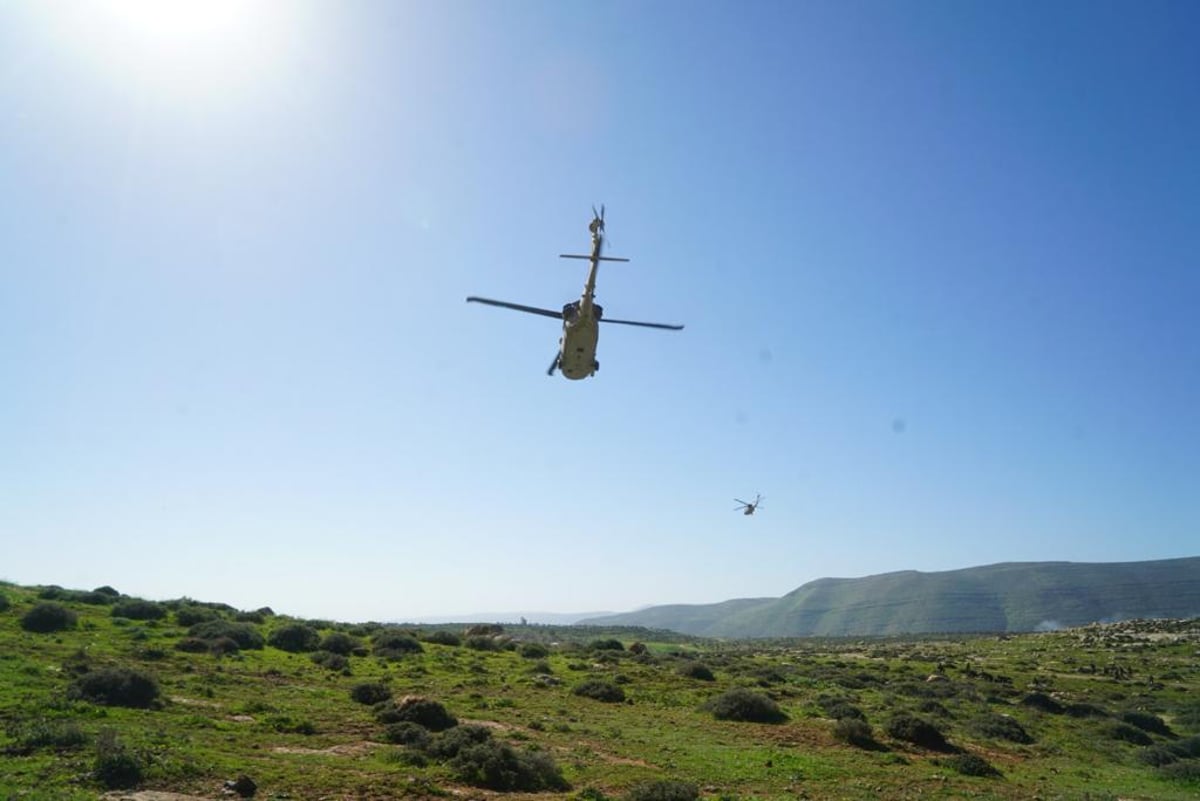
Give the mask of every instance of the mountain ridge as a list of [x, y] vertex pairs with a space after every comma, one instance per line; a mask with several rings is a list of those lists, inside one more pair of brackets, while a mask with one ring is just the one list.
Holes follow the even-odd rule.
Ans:
[[580, 625], [646, 625], [700, 636], [737, 638], [816, 636], [850, 636], [982, 632], [1025, 632], [1131, 618], [1186, 617], [1200, 615], [1200, 556], [1135, 562], [1096, 563], [1059, 561], [1037, 562], [1006, 562], [947, 571], [903, 570], [856, 578], [825, 577], [810, 581], [778, 598], [733, 599], [712, 604], [654, 606], [627, 613], [579, 620]]

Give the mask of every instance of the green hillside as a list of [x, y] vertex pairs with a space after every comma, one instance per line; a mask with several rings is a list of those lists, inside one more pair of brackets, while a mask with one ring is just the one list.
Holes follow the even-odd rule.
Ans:
[[274, 801], [383, 801], [448, 798], [584, 801], [780, 801], [798, 799], [1022, 799], [1182, 801], [1200, 793], [1200, 620], [1142, 621], [1025, 635], [721, 642], [644, 629], [573, 626], [403, 626], [299, 619], [188, 599], [153, 601], [125, 596], [109, 587], [83, 591], [0, 584], [0, 799], [7, 801], [200, 801], [245, 797]]
[[864, 636], [951, 632], [1025, 632], [1108, 620], [1184, 617], [1200, 614], [1200, 557], [1127, 563], [1076, 563], [1064, 562], [1008, 563], [943, 572], [905, 571], [851, 579], [826, 578], [810, 582], [778, 599], [752, 599], [707, 605], [661, 606], [585, 621], [596, 624], [650, 625], [696, 635], [739, 638], [811, 636]]

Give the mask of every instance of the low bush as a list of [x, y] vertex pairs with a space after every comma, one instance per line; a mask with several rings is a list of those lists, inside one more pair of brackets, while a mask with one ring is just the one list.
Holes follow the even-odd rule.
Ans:
[[56, 751], [64, 751], [81, 747], [87, 743], [87, 736], [76, 722], [42, 719], [33, 721], [9, 724], [6, 728], [6, 734], [14, 741], [4, 748], [0, 753], [13, 756], [26, 756], [40, 749], [50, 749]]
[[350, 663], [348, 658], [341, 654], [323, 650], [319, 650], [312, 653], [310, 658], [313, 663], [319, 666], [332, 671], [342, 671], [349, 675], [349, 671]]
[[464, 748], [490, 740], [492, 736], [491, 730], [483, 726], [475, 724], [467, 724], [450, 728], [433, 736], [424, 750], [436, 759], [449, 759], [455, 756]]
[[1135, 711], [1127, 711], [1120, 714], [1120, 720], [1125, 723], [1147, 732], [1167, 737], [1175, 737], [1174, 733], [1161, 717], [1150, 713]]
[[840, 741], [860, 748], [869, 749], [877, 748], [878, 744], [873, 735], [870, 725], [864, 720], [860, 718], [843, 717], [838, 719], [834, 725], [833, 736]]
[[699, 790], [696, 785], [688, 782], [673, 780], [655, 780], [641, 782], [633, 786], [625, 796], [626, 801], [696, 801], [699, 797]]
[[576, 686], [573, 690], [573, 694], [608, 703], [619, 703], [625, 701], [625, 694], [623, 689], [615, 684], [597, 679], [590, 679]]
[[431, 736], [428, 730], [419, 724], [409, 721], [404, 721], [386, 726], [383, 737], [386, 742], [404, 745], [424, 750], [430, 743]]
[[422, 645], [412, 635], [402, 632], [388, 631], [376, 635], [372, 641], [372, 653], [376, 656], [387, 659], [398, 660], [409, 654], [419, 653], [424, 650]]
[[219, 619], [220, 615], [217, 611], [211, 608], [202, 606], [189, 604], [179, 606], [174, 612], [175, 619], [178, 624], [182, 626], [188, 627], [205, 622]]
[[169, 610], [161, 604], [142, 599], [130, 598], [116, 602], [111, 609], [111, 616], [135, 620], [159, 620], [165, 618]]
[[501, 646], [500, 641], [493, 636], [487, 635], [470, 635], [465, 638], [463, 643], [467, 648], [480, 651], [497, 651], [501, 650]]
[[449, 765], [459, 779], [473, 786], [504, 792], [521, 791], [525, 792], [558, 791], [569, 789], [569, 785], [563, 777], [561, 771], [548, 753], [542, 751], [526, 750], [519, 752], [508, 745], [494, 740], [487, 741], [464, 747], [451, 759]]
[[520, 644], [517, 649], [517, 653], [523, 658], [530, 659], [545, 659], [549, 654], [549, 649], [544, 644], [533, 642], [526, 642]]
[[458, 726], [458, 720], [447, 711], [441, 703], [430, 699], [418, 696], [408, 696], [398, 702], [390, 701], [375, 705], [375, 716], [381, 723], [392, 724], [406, 721], [416, 723], [433, 732], [443, 731]]
[[0, 592], [0, 612], [6, 611], [10, 608], [11, 604], [10, 600], [4, 593]]
[[715, 681], [715, 676], [712, 670], [706, 665], [702, 663], [689, 661], [682, 664], [677, 671], [679, 675], [689, 678], [705, 681]]
[[1025, 696], [1020, 703], [1025, 706], [1044, 712], [1052, 714], [1061, 714], [1065, 712], [1065, 707], [1060, 703], [1045, 693], [1039, 692], [1033, 692]]
[[457, 634], [451, 631], [445, 630], [435, 630], [423, 636], [423, 640], [429, 643], [450, 646], [460, 646], [462, 643], [462, 638]]
[[1200, 761], [1192, 760], [1173, 762], [1158, 769], [1160, 775], [1169, 780], [1191, 783], [1200, 783]]
[[345, 656], [349, 656], [362, 646], [362, 641], [358, 638], [344, 632], [334, 631], [321, 638], [318, 648], [322, 651], [326, 651]]
[[1123, 722], [1118, 722], [1107, 728], [1106, 735], [1111, 739], [1130, 743], [1135, 745], [1144, 746], [1152, 745], [1154, 741], [1146, 732], [1139, 728]]
[[742, 688], [735, 688], [707, 701], [702, 708], [712, 713], [715, 718], [721, 720], [767, 723], [781, 723], [787, 720], [787, 716], [773, 699], [763, 694]]
[[997, 777], [1001, 775], [1000, 771], [978, 755], [970, 753], [964, 753], [940, 760], [942, 764], [962, 775], [978, 777]]
[[387, 701], [393, 697], [393, 691], [387, 685], [379, 682], [366, 682], [353, 685], [350, 694], [353, 701], [367, 705], [375, 705]]
[[267, 639], [267, 644], [284, 651], [292, 653], [302, 653], [316, 650], [321, 640], [320, 634], [314, 627], [301, 623], [290, 623], [273, 630]]
[[625, 651], [623, 643], [619, 640], [610, 638], [592, 640], [588, 645], [588, 649], [595, 651]]
[[136, 708], [148, 708], [154, 705], [158, 698], [160, 691], [157, 681], [154, 676], [141, 670], [125, 667], [109, 667], [85, 673], [73, 682], [68, 689], [68, 699], [82, 699], [103, 705]]
[[140, 784], [143, 778], [143, 768], [142, 761], [125, 747], [112, 729], [101, 730], [97, 743], [97, 753], [93, 766], [93, 775], [98, 782], [107, 789], [130, 789]]
[[22, 616], [20, 624], [24, 630], [36, 633], [51, 633], [74, 628], [77, 622], [77, 615], [72, 611], [53, 601], [47, 601], [37, 604]]
[[931, 723], [917, 716], [902, 713], [894, 716], [887, 725], [886, 730], [887, 734], [893, 738], [914, 744], [928, 749], [941, 751], [948, 750], [949, 746], [942, 732]]
[[262, 650], [265, 644], [264, 638], [252, 624], [241, 622], [235, 622], [219, 619], [195, 624], [188, 629], [188, 636], [212, 642], [221, 638], [228, 638], [234, 641], [241, 650]]
[[853, 705], [849, 700], [840, 697], [823, 695], [817, 698], [817, 703], [827, 717], [837, 720], [842, 719], [855, 719], [866, 721], [867, 717], [860, 708]]
[[1101, 718], [1108, 717], [1109, 713], [1102, 708], [1094, 704], [1086, 703], [1072, 703], [1064, 706], [1064, 712], [1069, 716], [1077, 718]]
[[1033, 742], [1033, 738], [1017, 720], [1008, 715], [994, 714], [989, 714], [971, 721], [967, 727], [978, 736], [990, 739], [1002, 740], [1022, 744], [1029, 744]]

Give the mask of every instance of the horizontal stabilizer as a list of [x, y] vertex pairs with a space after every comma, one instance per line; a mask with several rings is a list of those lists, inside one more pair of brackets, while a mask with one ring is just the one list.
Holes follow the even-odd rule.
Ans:
[[[600, 256], [596, 258], [600, 261], [625, 262], [629, 262], [631, 259], [626, 258]], [[560, 258], [567, 258], [587, 260], [591, 260], [593, 257], [586, 255], [560, 254]]]

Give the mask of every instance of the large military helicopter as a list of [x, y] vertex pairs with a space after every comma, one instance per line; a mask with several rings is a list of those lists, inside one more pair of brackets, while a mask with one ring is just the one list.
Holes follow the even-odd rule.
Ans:
[[547, 375], [553, 375], [557, 368], [565, 378], [576, 380], [592, 376], [599, 368], [596, 353], [598, 338], [598, 322], [628, 325], [679, 331], [685, 326], [604, 318], [602, 308], [594, 299], [598, 266], [601, 261], [628, 262], [629, 259], [602, 255], [605, 231], [604, 210], [603, 204], [598, 213], [593, 206], [593, 218], [589, 225], [592, 242], [591, 255], [559, 254], [563, 258], [590, 260], [590, 267], [581, 298], [563, 306], [561, 311], [539, 308], [474, 296], [466, 297], [467, 302], [476, 302], [554, 318], [562, 320], [562, 334], [559, 340], [559, 350], [547, 371]]

